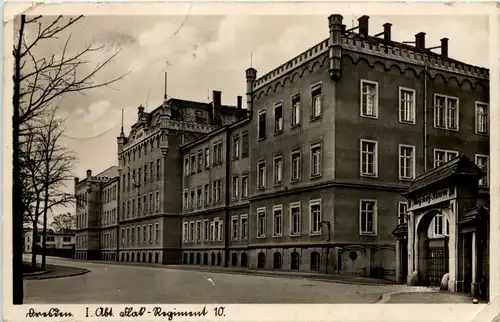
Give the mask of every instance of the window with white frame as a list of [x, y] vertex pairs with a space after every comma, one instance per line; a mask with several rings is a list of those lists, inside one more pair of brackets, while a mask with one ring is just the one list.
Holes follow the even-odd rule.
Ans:
[[301, 224], [301, 209], [300, 202], [295, 202], [297, 203], [291, 203], [290, 206], [290, 236], [300, 236], [300, 231], [301, 227], [300, 222]]
[[190, 172], [189, 167], [189, 157], [187, 156], [185, 156], [184, 161], [184, 174], [185, 176], [189, 176]]
[[152, 244], [153, 240], [153, 225], [151, 224], [150, 223], [148, 227], [149, 229], [149, 243]]
[[224, 239], [223, 229], [224, 223], [223, 221], [219, 221], [219, 223], [218, 230], [219, 228], [218, 235], [218, 239], [219, 241], [223, 241]]
[[191, 208], [195, 208], [196, 206], [196, 201], [195, 190], [193, 189], [191, 189], [190, 194], [190, 204]]
[[[157, 191], [155, 193], [156, 200], [155, 205], [155, 209], [157, 212], [160, 208], [160, 193], [161, 192]], [[140, 198], [138, 198], [138, 208], [140, 208]]]
[[243, 132], [242, 135], [242, 144], [241, 153], [242, 157], [244, 157], [248, 156], [249, 150], [249, 145], [248, 132]]
[[143, 244], [146, 244], [147, 240], [147, 233], [146, 229], [147, 229], [146, 225], [143, 225], [142, 228], [142, 235], [143, 241], [142, 239]]
[[434, 103], [434, 126], [437, 128], [441, 128], [454, 130], [458, 130], [459, 107], [459, 103], [458, 98], [443, 95], [435, 94]]
[[404, 145], [399, 145], [399, 178], [402, 180], [409, 180], [414, 179], [415, 175], [415, 150], [414, 146]]
[[155, 223], [155, 243], [159, 243], [160, 238], [160, 234], [159, 225], [158, 223]]
[[438, 167], [443, 164], [457, 157], [458, 157], [458, 152], [449, 150], [434, 149], [434, 167]]
[[203, 188], [199, 187], [197, 189], [197, 206], [200, 207], [202, 206], [202, 189]]
[[488, 134], [489, 121], [488, 114], [489, 107], [488, 103], [476, 102], [475, 110], [475, 130], [477, 134]]
[[275, 133], [279, 133], [283, 131], [283, 103], [281, 102], [274, 104], [274, 111], [275, 127], [274, 131]]
[[415, 124], [415, 113], [416, 109], [415, 98], [415, 90], [407, 88], [400, 87], [399, 92], [399, 121], [403, 123]]
[[221, 202], [222, 200], [222, 180], [217, 180], [217, 193], [216, 197], [217, 202]]
[[362, 176], [377, 176], [378, 164], [378, 145], [376, 141], [366, 140], [361, 140], [361, 160], [360, 164], [361, 166], [361, 172], [360, 170]]
[[232, 179], [232, 199], [237, 201], [239, 193], [238, 192], [239, 184], [239, 180], [238, 176], [234, 176]]
[[215, 241], [219, 239], [219, 222], [218, 218], [216, 218], [214, 219], [213, 236], [213, 240]]
[[205, 148], [204, 159], [205, 157], [205, 169], [208, 169], [210, 166], [210, 150], [209, 148]]
[[321, 234], [321, 223], [322, 219], [321, 206], [321, 200], [317, 199], [319, 200], [311, 200], [310, 203], [309, 207], [310, 211], [310, 233], [315, 235], [316, 234]]
[[203, 239], [204, 241], [208, 241], [210, 237], [210, 233], [209, 228], [210, 230], [209, 221], [210, 220], [206, 219], [203, 222]]
[[485, 155], [481, 155], [477, 154], [475, 156], [475, 162], [476, 164], [483, 173], [484, 175], [479, 181], [479, 186], [483, 187], [487, 187], [489, 182], [489, 165], [488, 167], [489, 161], [489, 157]]
[[406, 217], [408, 206], [407, 202], [399, 202], [398, 205], [398, 224], [402, 224], [407, 222], [407, 218]]
[[205, 205], [209, 204], [210, 201], [209, 196], [210, 198], [209, 194], [210, 188], [209, 189], [209, 184], [205, 184], [204, 187], [204, 197]]
[[292, 99], [292, 126], [295, 126], [300, 125], [301, 120], [300, 101], [300, 95], [296, 94], [298, 95], [293, 96]]
[[197, 159], [198, 163], [197, 167], [197, 171], [200, 172], [203, 170], [203, 154], [202, 150], [199, 150], [197, 153]]
[[238, 216], [232, 216], [231, 221], [231, 239], [233, 240], [237, 240], [238, 238]]
[[240, 239], [242, 240], [246, 240], [248, 237], [248, 216], [245, 214], [240, 216]]
[[321, 162], [322, 156], [321, 145], [322, 144], [318, 143], [317, 144], [313, 144], [310, 149], [311, 155], [311, 175], [312, 177], [321, 176]]
[[197, 173], [196, 172], [196, 156], [197, 155], [193, 154], [191, 156], [190, 169], [191, 167], [191, 174]]
[[311, 87], [312, 107], [311, 115], [311, 119], [315, 119], [321, 116], [322, 114], [322, 101], [321, 96], [322, 98], [322, 93], [321, 84], [316, 84]]
[[264, 110], [260, 110], [258, 113], [258, 139], [264, 139], [266, 136], [266, 111]]
[[450, 235], [449, 234], [449, 223], [446, 217], [441, 213], [437, 213], [433, 219], [433, 221], [431, 225], [432, 229], [432, 236], [438, 238], [446, 236]]
[[266, 230], [266, 209], [264, 208], [260, 208], [258, 209], [257, 210], [257, 238], [265, 238]]
[[247, 198], [248, 196], [248, 187], [249, 189], [248, 182], [248, 174], [243, 174], [241, 180], [242, 187], [241, 188], [241, 194], [242, 198]]
[[361, 116], [366, 117], [378, 118], [378, 83], [376, 82], [365, 80], [361, 80]]
[[196, 240], [197, 242], [201, 242], [202, 238], [201, 233], [202, 235], [202, 223], [201, 221], [197, 221], [196, 224]]
[[360, 234], [376, 234], [376, 220], [377, 202], [374, 200], [360, 200]]
[[[183, 197], [184, 209], [188, 209], [189, 207], [189, 194], [188, 189], [185, 189], [184, 192]], [[146, 199], [147, 198], [144, 198], [144, 202]]]
[[281, 237], [282, 235], [283, 217], [282, 210], [283, 210], [281, 205], [279, 205], [273, 207], [273, 237]]
[[[183, 232], [183, 238], [184, 242], [188, 242], [188, 227], [187, 223], [184, 223]], [[137, 239], [137, 243], [140, 244], [141, 244], [142, 240], [141, 235], [141, 227], [139, 226], [136, 227]]]
[[237, 135], [233, 137], [233, 159], [238, 159], [240, 155], [240, 140], [238, 135]]
[[293, 150], [291, 154], [291, 181], [299, 181], [301, 176], [300, 177], [301, 169], [301, 154], [300, 150]]
[[275, 156], [273, 159], [274, 166], [273, 167], [274, 180], [274, 184], [277, 185], [281, 184], [283, 180], [283, 158], [280, 154], [279, 156]]
[[189, 222], [189, 238], [190, 242], [194, 242], [195, 240], [195, 222]]
[[266, 164], [265, 160], [260, 160], [257, 165], [258, 179], [258, 188], [265, 188], [266, 184]]

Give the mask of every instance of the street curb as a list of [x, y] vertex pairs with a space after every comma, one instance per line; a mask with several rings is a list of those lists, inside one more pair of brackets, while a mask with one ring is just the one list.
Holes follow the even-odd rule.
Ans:
[[[61, 278], [78, 276], [86, 274], [90, 272], [92, 270], [88, 269], [85, 269], [77, 268], [81, 271], [64, 275], [57, 276], [42, 276], [44, 275], [33, 277], [35, 278], [30, 278], [30, 280], [39, 280], [50, 279]], [[49, 272], [47, 271], [46, 273], [48, 274]]]
[[23, 278], [26, 277], [30, 277], [38, 275], [40, 275], [48, 273], [48, 271], [46, 270], [42, 271], [40, 271], [27, 273], [23, 273]]

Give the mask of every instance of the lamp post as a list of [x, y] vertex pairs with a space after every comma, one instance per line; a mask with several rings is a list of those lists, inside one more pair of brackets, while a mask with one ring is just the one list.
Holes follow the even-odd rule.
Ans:
[[328, 267], [329, 249], [329, 243], [331, 239], [331, 222], [329, 221], [321, 221], [320, 223], [328, 228], [327, 241], [328, 244], [326, 246], [326, 258], [325, 273], [328, 274]]

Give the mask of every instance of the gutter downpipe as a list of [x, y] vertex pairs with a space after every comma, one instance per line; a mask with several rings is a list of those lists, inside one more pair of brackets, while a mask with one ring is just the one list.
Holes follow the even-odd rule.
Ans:
[[427, 84], [428, 64], [426, 56], [424, 59], [424, 100], [423, 104], [424, 110], [424, 172], [428, 171], [427, 170], [427, 111], [427, 102], [428, 98], [427, 89]]

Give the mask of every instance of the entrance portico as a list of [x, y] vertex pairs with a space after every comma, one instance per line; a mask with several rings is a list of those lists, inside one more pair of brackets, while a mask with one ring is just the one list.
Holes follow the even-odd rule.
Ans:
[[[398, 273], [401, 282], [416, 285], [427, 285], [440, 286], [451, 291], [466, 292], [475, 295], [485, 295], [484, 285], [487, 272], [485, 257], [487, 257], [488, 225], [489, 211], [484, 207], [479, 207], [479, 192], [478, 181], [483, 175], [479, 168], [465, 156], [460, 156], [417, 177], [403, 195], [408, 199], [408, 208], [405, 220], [392, 233], [398, 237]], [[404, 264], [405, 256], [408, 262]]]

